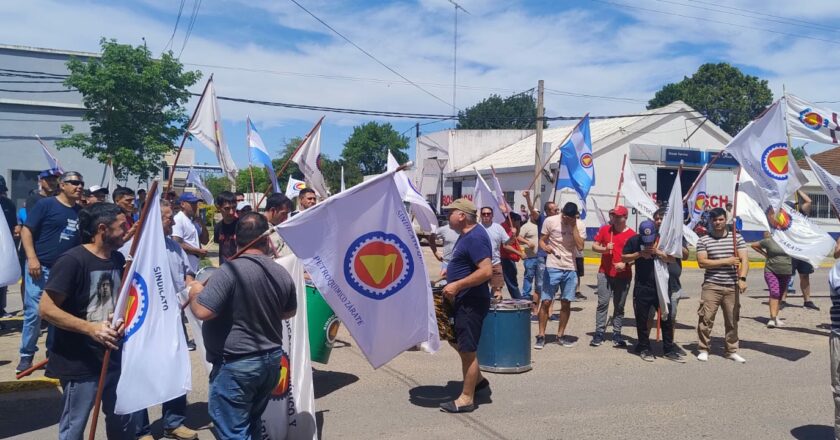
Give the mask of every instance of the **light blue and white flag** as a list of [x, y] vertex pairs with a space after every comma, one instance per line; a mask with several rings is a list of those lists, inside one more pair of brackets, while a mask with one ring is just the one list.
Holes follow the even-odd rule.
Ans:
[[191, 167], [188, 172], [186, 179], [186, 182], [191, 184], [195, 187], [201, 192], [202, 196], [207, 204], [214, 203], [214, 199], [212, 194], [209, 190], [203, 183], [199, 175], [195, 172], [193, 168]]
[[252, 121], [247, 116], [247, 137], [249, 148], [249, 153], [252, 163], [258, 164], [265, 167], [272, 183], [273, 191], [276, 192], [280, 192], [280, 189], [270, 156], [265, 145]]
[[[590, 132], [589, 119], [587, 114], [573, 130], [567, 142], [560, 147], [561, 156], [560, 165], [560, 171], [556, 185], [557, 190], [568, 186], [576, 191], [581, 200], [585, 202], [591, 187], [595, 185], [594, 162]], [[565, 167], [566, 174], [562, 173]]]

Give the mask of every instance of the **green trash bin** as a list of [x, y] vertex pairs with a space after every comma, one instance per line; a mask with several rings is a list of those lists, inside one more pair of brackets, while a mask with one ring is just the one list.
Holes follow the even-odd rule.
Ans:
[[310, 357], [313, 362], [327, 364], [336, 338], [340, 323], [337, 317], [320, 293], [314, 286], [307, 285], [306, 289], [307, 311], [307, 315], [310, 349]]

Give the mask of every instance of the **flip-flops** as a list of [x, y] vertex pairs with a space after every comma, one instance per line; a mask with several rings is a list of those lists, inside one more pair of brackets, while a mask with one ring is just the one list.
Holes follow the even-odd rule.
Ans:
[[486, 389], [490, 387], [490, 385], [489, 381], [485, 378], [483, 378], [475, 387], [475, 391], [477, 392]]
[[455, 401], [445, 402], [440, 404], [440, 409], [442, 412], [455, 413], [467, 413], [471, 412], [475, 410], [475, 405], [471, 404], [460, 407], [456, 405]]

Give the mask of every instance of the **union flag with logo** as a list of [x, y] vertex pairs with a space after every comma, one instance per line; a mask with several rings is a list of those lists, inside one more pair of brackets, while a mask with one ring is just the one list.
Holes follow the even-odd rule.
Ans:
[[314, 284], [356, 341], [361, 351], [374, 368], [380, 367], [402, 352], [422, 342], [439, 340], [435, 318], [431, 288], [419, 244], [391, 171], [331, 197], [275, 227], [288, 245], [303, 262]]
[[818, 107], [794, 95], [786, 94], [785, 97], [788, 128], [791, 136], [826, 144], [840, 144], [840, 118], [836, 111]]
[[116, 312], [113, 320], [115, 327], [121, 320], [125, 326], [124, 342], [121, 350], [113, 355], [122, 356], [121, 373], [117, 387], [115, 413], [128, 414], [168, 401], [185, 394], [191, 388], [191, 369], [181, 321], [180, 309], [168, 261], [161, 218], [160, 201], [161, 194], [158, 188], [151, 200], [149, 209], [141, 227], [139, 242], [132, 262], [127, 271], [125, 284], [121, 290], [115, 309], [124, 313]]

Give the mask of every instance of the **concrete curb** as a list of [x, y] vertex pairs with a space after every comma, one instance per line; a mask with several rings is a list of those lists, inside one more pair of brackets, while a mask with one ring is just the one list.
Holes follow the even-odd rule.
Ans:
[[[682, 264], [683, 269], [699, 269], [697, 261], [683, 261]], [[584, 260], [585, 264], [599, 266], [600, 264], [600, 258], [592, 257], [585, 257]], [[750, 269], [762, 269], [766, 266], [764, 262], [750, 262], [749, 265]], [[829, 262], [830, 263], [823, 263], [818, 267], [825, 268], [831, 268], [834, 264]]]
[[0, 394], [12, 393], [15, 392], [39, 390], [40, 389], [55, 388], [59, 386], [59, 380], [50, 378], [37, 378], [35, 379], [26, 379], [11, 381], [0, 381]]

